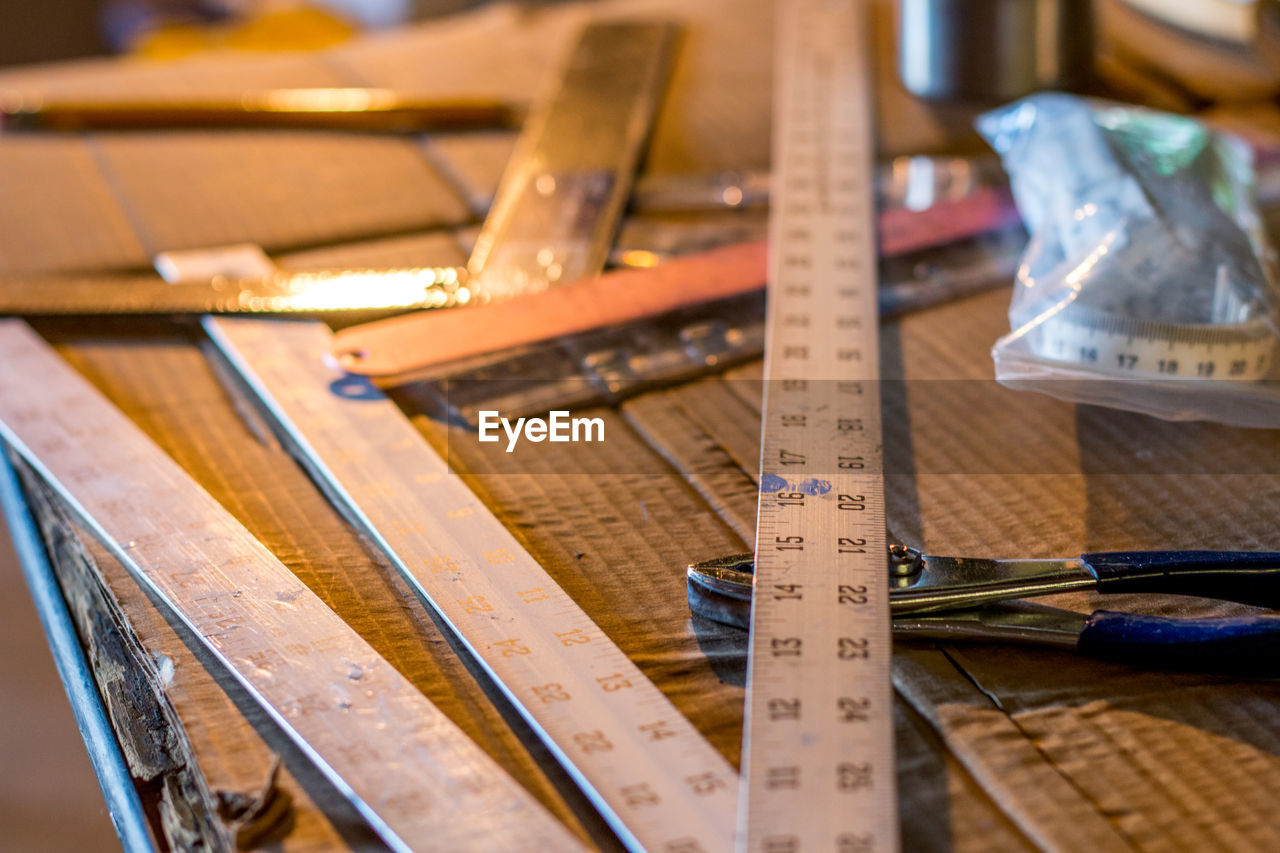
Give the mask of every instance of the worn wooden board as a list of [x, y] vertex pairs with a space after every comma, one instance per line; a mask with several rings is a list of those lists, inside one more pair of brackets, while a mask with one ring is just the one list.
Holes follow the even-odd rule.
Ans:
[[[91, 380], [329, 605], [353, 626], [387, 660], [454, 720], [467, 720], [461, 727], [561, 818], [574, 825], [579, 823], [540, 768], [551, 760], [544, 754], [531, 754], [460, 661], [435, 624], [397, 578], [331, 508], [290, 457], [249, 414], [249, 409], [227, 394], [199, 344], [183, 333], [158, 329], [154, 337], [122, 336], [63, 345], [62, 352]], [[255, 788], [265, 777], [269, 764], [253, 767], [254, 750], [240, 751], [254, 740], [244, 717], [227, 718], [229, 703], [194, 701], [185, 706], [194, 721], [187, 726], [207, 733], [216, 768], [240, 768]], [[160, 618], [122, 574], [114, 587], [118, 597], [140, 610], [151, 629], [168, 638]], [[187, 667], [193, 696], [208, 696], [209, 677], [196, 667]], [[268, 734], [271, 726], [252, 713], [248, 720]], [[305, 764], [292, 763], [288, 768], [306, 777]], [[232, 789], [245, 793], [244, 775]], [[277, 737], [271, 749], [286, 749]]]

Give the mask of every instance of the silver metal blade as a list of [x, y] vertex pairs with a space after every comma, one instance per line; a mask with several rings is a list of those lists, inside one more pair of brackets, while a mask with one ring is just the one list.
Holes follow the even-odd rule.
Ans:
[[156, 315], [183, 314], [289, 314], [312, 315], [348, 314], [371, 315], [466, 304], [471, 297], [464, 270], [453, 267], [423, 267], [419, 268], [350, 270], [314, 273], [282, 273], [256, 279], [216, 279], [202, 283], [169, 284], [158, 277], [143, 275], [94, 276], [8, 276], [0, 278], [0, 314], [30, 316], [111, 314]]
[[20, 320], [2, 320], [0, 334], [0, 437], [50, 486], [77, 520], [104, 544], [173, 621], [189, 628], [212, 666], [240, 685], [246, 694], [394, 850], [552, 850], [581, 848], [574, 836], [336, 614], [165, 453]]

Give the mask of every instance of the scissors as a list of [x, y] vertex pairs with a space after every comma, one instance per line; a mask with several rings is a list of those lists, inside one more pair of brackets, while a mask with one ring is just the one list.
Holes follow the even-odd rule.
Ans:
[[[1198, 596], [1274, 609], [1280, 606], [1280, 552], [1224, 551], [1130, 551], [1091, 553], [1068, 559], [982, 559], [926, 555], [904, 545], [891, 545], [886, 566], [891, 578], [890, 605], [894, 638], [1027, 644], [1069, 649], [1094, 658], [1167, 669], [1232, 670], [1280, 670], [1280, 613], [1268, 612], [1221, 618], [1172, 618], [1099, 610], [1088, 615], [1020, 600], [1031, 597], [1082, 590], [1104, 593], [1147, 593]], [[749, 552], [692, 564], [687, 569], [688, 599], [694, 614], [725, 624], [747, 629], [754, 586], [754, 557]], [[867, 588], [852, 582], [841, 590], [853, 607], [867, 603]]]

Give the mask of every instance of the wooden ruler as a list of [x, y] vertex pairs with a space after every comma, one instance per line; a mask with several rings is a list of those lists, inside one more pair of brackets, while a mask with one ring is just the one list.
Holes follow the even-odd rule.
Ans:
[[113, 553], [169, 616], [186, 627], [217, 667], [234, 679], [394, 850], [581, 850], [581, 843], [328, 607], [128, 419], [18, 319], [0, 321], [0, 434], [59, 495], [79, 521]]
[[287, 445], [351, 522], [378, 546], [427, 605], [437, 613], [545, 743], [629, 848], [670, 853], [711, 853], [731, 847], [737, 782], [733, 769], [519, 543], [426, 442], [398, 408], [363, 378], [347, 374], [329, 356], [332, 336], [322, 323], [207, 317], [204, 326], [264, 408]]
[[760, 489], [738, 850], [754, 853], [868, 853], [898, 849], [890, 666], [891, 649], [882, 480], [876, 263], [871, 162], [873, 149], [867, 3], [863, 0], [789, 0], [779, 3], [774, 156], [776, 183], [770, 230], [772, 250], [768, 292], [765, 395]]

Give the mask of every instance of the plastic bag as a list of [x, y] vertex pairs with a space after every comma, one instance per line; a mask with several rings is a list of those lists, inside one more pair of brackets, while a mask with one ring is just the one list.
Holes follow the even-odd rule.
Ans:
[[1245, 426], [1280, 427], [1277, 316], [1280, 303], [1274, 257], [1253, 197], [1254, 174], [1249, 147], [1190, 118], [1052, 93], [1032, 96], [979, 117], [977, 128], [1004, 160], [1016, 203], [1032, 237], [1018, 270], [1009, 313], [1012, 331], [994, 345], [996, 379], [1007, 386], [1041, 391], [1069, 401], [1110, 406], [1173, 420], [1213, 420]]

